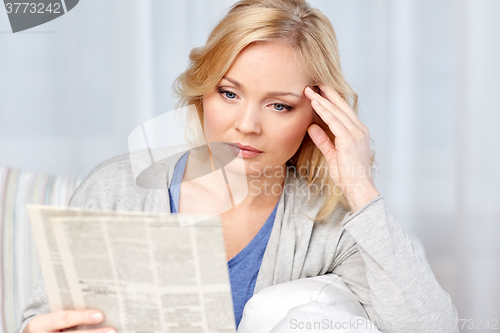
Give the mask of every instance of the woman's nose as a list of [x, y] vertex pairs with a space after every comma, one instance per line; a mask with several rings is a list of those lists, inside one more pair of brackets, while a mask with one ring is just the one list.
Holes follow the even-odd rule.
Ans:
[[261, 112], [258, 106], [252, 103], [249, 103], [242, 105], [240, 111], [236, 115], [234, 126], [237, 129], [241, 132], [248, 134], [252, 133], [259, 134], [261, 133], [261, 122], [260, 118], [261, 116]]

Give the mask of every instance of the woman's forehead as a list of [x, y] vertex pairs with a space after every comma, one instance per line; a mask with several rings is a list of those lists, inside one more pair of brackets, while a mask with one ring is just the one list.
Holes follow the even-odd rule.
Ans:
[[237, 88], [245, 88], [246, 85], [257, 85], [264, 89], [280, 90], [301, 89], [307, 85], [307, 81], [302, 64], [297, 58], [294, 51], [290, 45], [279, 42], [267, 42], [261, 43], [251, 44], [240, 52], [231, 66], [222, 79], [233, 83]]

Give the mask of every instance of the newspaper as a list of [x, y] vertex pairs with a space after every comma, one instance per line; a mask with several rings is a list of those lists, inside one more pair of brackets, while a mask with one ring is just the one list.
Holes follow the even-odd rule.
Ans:
[[[40, 262], [52, 311], [63, 309], [80, 309], [91, 308], [101, 310], [105, 315], [105, 320], [101, 325], [83, 326], [76, 329], [89, 329], [111, 325], [120, 332], [236, 332], [228, 270], [221, 223], [218, 216], [209, 218], [201, 222], [189, 224], [189, 216], [183, 216], [184, 226], [179, 221], [180, 214], [151, 214], [132, 212], [100, 211], [89, 211], [72, 208], [65, 209], [42, 206], [29, 206], [32, 224], [39, 252]], [[200, 221], [199, 215], [194, 220]]]
[[[41, 267], [45, 283], [52, 312], [71, 309], [75, 309], [65, 273], [61, 264], [59, 252], [50, 223], [50, 219], [54, 217], [89, 216], [115, 216], [120, 215], [135, 216], [142, 217], [151, 215], [140, 212], [129, 212], [94, 210], [86, 210], [78, 208], [65, 208], [42, 205], [28, 205], [28, 209], [30, 216], [32, 232], [35, 238]], [[150, 216], [159, 216], [157, 214]]]

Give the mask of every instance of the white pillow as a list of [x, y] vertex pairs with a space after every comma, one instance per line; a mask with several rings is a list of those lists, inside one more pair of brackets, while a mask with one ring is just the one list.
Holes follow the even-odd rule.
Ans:
[[252, 333], [269, 332], [276, 333], [302, 331], [311, 332], [323, 332], [327, 331], [346, 332], [379, 332], [369, 320], [361, 304], [346, 284], [335, 274], [332, 273], [320, 276], [300, 279], [267, 287], [256, 294], [248, 301], [244, 309], [242, 318], [237, 333]]

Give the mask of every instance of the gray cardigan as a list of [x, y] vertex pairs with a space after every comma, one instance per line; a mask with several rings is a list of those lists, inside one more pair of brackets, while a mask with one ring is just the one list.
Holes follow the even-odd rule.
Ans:
[[[383, 332], [427, 333], [432, 332], [447, 333], [458, 332], [458, 319], [457, 312], [449, 296], [440, 286], [431, 271], [427, 268], [398, 222], [391, 214], [381, 196], [370, 201], [353, 214], [340, 204], [326, 221], [314, 222], [303, 215], [316, 216], [323, 203], [324, 197], [308, 198], [306, 180], [289, 172], [285, 180], [285, 190], [281, 195], [274, 224], [257, 279], [254, 294], [268, 286], [303, 278], [317, 276], [332, 272], [340, 276], [358, 298], [369, 318]], [[167, 189], [171, 181], [175, 164], [182, 157], [182, 152], [157, 163], [150, 177], [140, 179], [145, 185], [149, 182], [157, 184], [159, 179], [165, 180], [159, 189], [147, 189], [137, 186], [127, 154], [110, 159], [97, 166], [77, 189], [71, 199], [69, 206], [90, 209], [104, 209], [158, 212], [170, 212], [170, 203]], [[36, 315], [51, 312], [43, 280], [41, 276], [21, 317], [21, 325], [15, 333], [20, 333], [31, 318]]]

